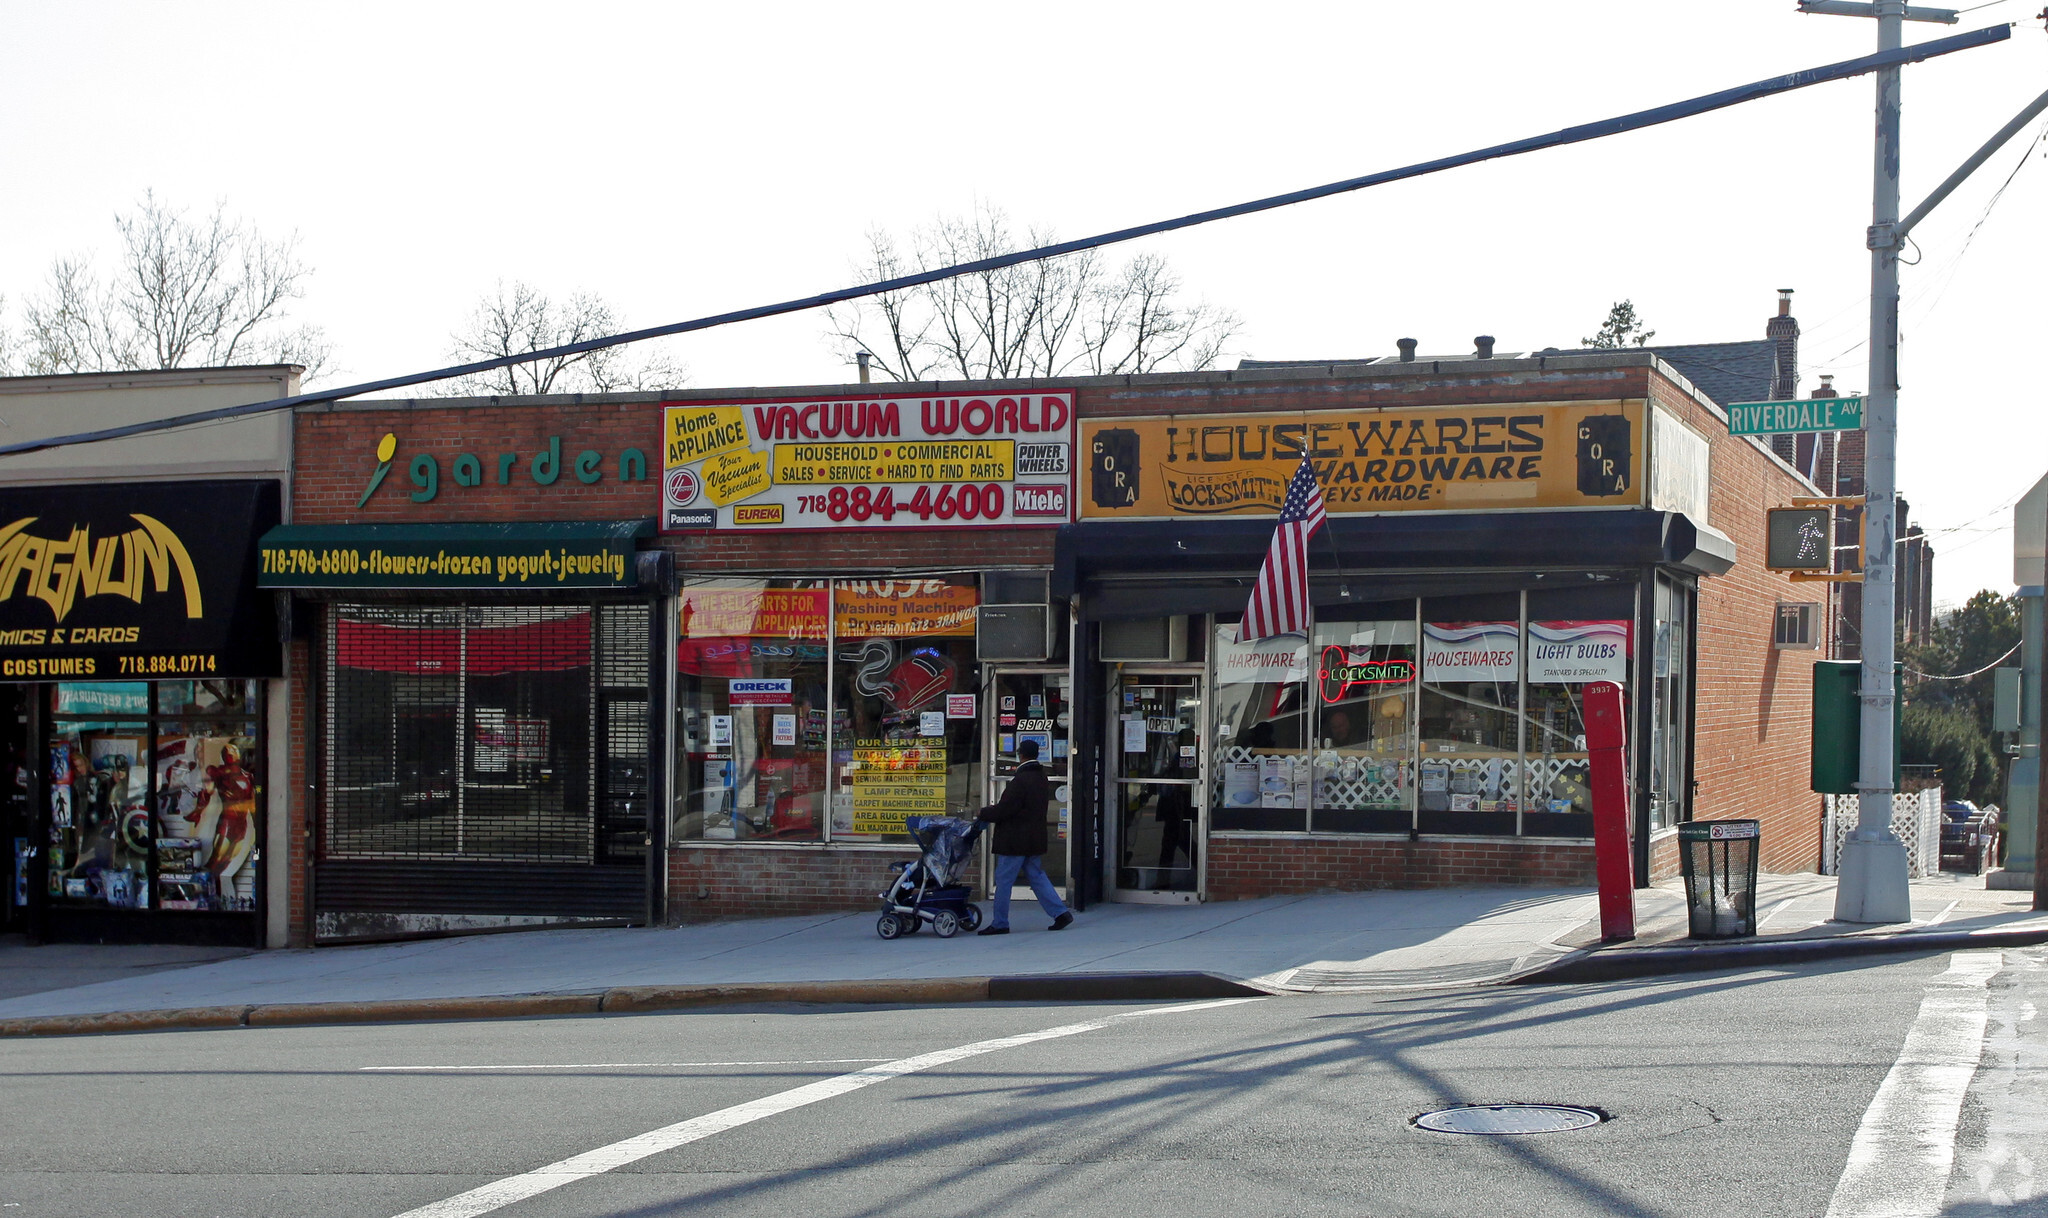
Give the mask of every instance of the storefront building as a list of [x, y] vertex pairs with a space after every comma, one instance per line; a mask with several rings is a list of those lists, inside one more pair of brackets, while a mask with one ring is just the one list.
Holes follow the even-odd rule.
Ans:
[[[271, 843], [282, 842], [287, 777], [283, 645], [274, 597], [255, 588], [257, 538], [278, 523], [289, 472], [289, 423], [259, 419], [236, 433], [106, 442], [0, 462], [0, 671], [8, 776], [5, 928], [42, 941], [280, 944], [285, 940], [287, 871]], [[295, 367], [0, 379], [0, 406], [12, 440], [296, 393]]]
[[[301, 710], [308, 769], [305, 935], [316, 940], [581, 919], [671, 922], [865, 907], [909, 848], [906, 816], [970, 812], [996, 797], [1030, 738], [1054, 778], [1048, 870], [1076, 901], [1188, 902], [1379, 885], [1591, 882], [1590, 811], [1579, 694], [1592, 679], [1628, 689], [1639, 879], [1673, 867], [1676, 824], [1694, 816], [1763, 815], [1768, 867], [1810, 870], [1818, 856], [1819, 801], [1805, 790], [1810, 654], [1772, 646], [1778, 603], [1806, 599], [1760, 566], [1764, 509], [1813, 489], [1763, 443], [1729, 436], [1721, 409], [1652, 353], [1325, 366], [1151, 377], [359, 404], [301, 410], [292, 524], [265, 541], [262, 583], [296, 598], [294, 660], [313, 675]], [[1284, 487], [1305, 449], [1324, 483], [1331, 523], [1313, 546], [1311, 634], [1241, 646], [1234, 637]]]

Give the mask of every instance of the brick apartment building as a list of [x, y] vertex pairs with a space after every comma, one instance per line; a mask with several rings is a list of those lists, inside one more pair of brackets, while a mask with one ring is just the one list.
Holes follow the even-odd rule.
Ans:
[[[292, 924], [302, 942], [577, 919], [668, 922], [865, 907], [908, 846], [906, 815], [970, 811], [998, 793], [1030, 738], [1055, 779], [1050, 872], [1076, 902], [1221, 900], [1322, 889], [1494, 882], [1590, 883], [1594, 864], [1578, 688], [1604, 676], [1629, 689], [1638, 879], [1674, 869], [1676, 824], [1691, 817], [1759, 816], [1769, 869], [1815, 868], [1821, 804], [1806, 788], [1811, 652], [1773, 646], [1777, 605], [1816, 598], [1761, 566], [1765, 508], [1818, 489], [1768, 444], [1726, 434], [1727, 375], [1774, 359], [1769, 340], [1701, 348], [1414, 356], [1127, 377], [333, 404], [297, 413], [289, 524], [265, 540], [261, 584], [291, 596]], [[1239, 647], [1234, 630], [1270, 536], [1279, 494], [1305, 446], [1325, 485], [1331, 520], [1312, 548], [1315, 623], [1309, 635]]]

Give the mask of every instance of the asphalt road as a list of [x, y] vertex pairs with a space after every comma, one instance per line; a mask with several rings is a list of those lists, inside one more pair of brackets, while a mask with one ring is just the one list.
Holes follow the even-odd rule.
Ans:
[[[1890, 1075], [1917, 1022], [1934, 1042], [1956, 1039], [1922, 1010], [1930, 993], [1979, 1011], [1984, 1050], [1962, 1102], [1944, 1215], [2048, 1213], [2048, 1074], [2038, 1007], [2048, 1007], [2048, 951], [2009, 951], [1960, 984], [1947, 956], [1571, 987], [1492, 989], [1386, 998], [1318, 996], [1207, 1004], [1117, 1004], [785, 1009], [458, 1024], [240, 1030], [0, 1042], [0, 1215], [369, 1215], [491, 1213], [509, 1218], [662, 1215], [1246, 1215], [1824, 1215], [1860, 1136], [1870, 1138], [1881, 1083], [1893, 1122], [1938, 1104]], [[1443, 1105], [1515, 1101], [1592, 1105], [1612, 1118], [1588, 1130], [1518, 1137], [1455, 1136], [1417, 1130], [1410, 1118]], [[503, 1195], [448, 1203], [474, 1189]]]

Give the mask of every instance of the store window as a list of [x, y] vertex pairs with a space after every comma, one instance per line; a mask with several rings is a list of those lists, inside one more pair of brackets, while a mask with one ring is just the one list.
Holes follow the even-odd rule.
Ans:
[[1609, 680], [1627, 689], [1632, 687], [1633, 623], [1635, 616], [1634, 584], [1581, 589], [1531, 591], [1527, 598], [1526, 695], [1528, 703], [1526, 734], [1526, 799], [1522, 832], [1530, 836], [1588, 837], [1592, 834], [1591, 786], [1582, 697], [1586, 684]]
[[976, 576], [875, 580], [709, 579], [687, 581], [679, 600], [674, 840], [905, 842], [905, 821], [909, 815], [969, 815], [979, 806], [983, 783], [975, 626], [979, 595]]
[[1213, 719], [1215, 737], [1211, 823], [1216, 830], [1302, 831], [1308, 827], [1314, 773], [1311, 749], [1315, 730], [1308, 640], [1296, 635], [1278, 636], [1253, 643], [1237, 643], [1238, 623], [1235, 619], [1216, 621], [1211, 645], [1215, 682]]
[[1319, 617], [1314, 631], [1312, 692], [1316, 711], [1313, 828], [1320, 832], [1406, 832], [1412, 827], [1417, 769], [1414, 729], [1416, 709], [1418, 632], [1413, 601], [1348, 609], [1357, 618]]
[[1418, 782], [1418, 828], [1425, 833], [1511, 835], [1516, 832], [1521, 799], [1520, 596], [1513, 593], [1423, 600]]
[[911, 815], [971, 815], [981, 801], [980, 696], [974, 634], [980, 594], [973, 575], [945, 578], [833, 581], [833, 779], [831, 833], [836, 840], [909, 842], [904, 819]]
[[827, 651], [830, 623], [830, 589], [826, 582], [759, 579], [691, 580], [680, 597], [678, 618], [677, 791], [673, 837], [678, 840], [816, 841], [822, 838], [828, 775], [828, 712]]
[[1686, 585], [1660, 575], [1655, 582], [1651, 666], [1650, 829], [1666, 829], [1689, 817], [1689, 746], [1690, 678], [1689, 647], [1692, 592]]
[[147, 683], [71, 683], [48, 686], [47, 785], [49, 804], [48, 895], [53, 908], [84, 907], [189, 911], [251, 911], [257, 906], [257, 874], [253, 862], [259, 834], [259, 698], [255, 681], [205, 681]]
[[[645, 605], [417, 606], [333, 605], [328, 659], [327, 789], [320, 844], [322, 858], [440, 859], [626, 864], [645, 858], [646, 737], [649, 609]], [[639, 826], [620, 824], [638, 808]]]

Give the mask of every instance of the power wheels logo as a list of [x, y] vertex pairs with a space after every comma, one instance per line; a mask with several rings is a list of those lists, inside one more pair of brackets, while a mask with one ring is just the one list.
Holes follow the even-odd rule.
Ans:
[[669, 471], [664, 479], [664, 493], [668, 506], [682, 508], [693, 504], [698, 498], [702, 488], [700, 480], [695, 472], [687, 468], [677, 468]]
[[396, 433], [386, 433], [379, 442], [376, 452], [379, 463], [356, 506], [360, 509], [365, 506], [368, 500], [380, 486], [388, 474], [391, 461], [396, 453], [397, 441]]

